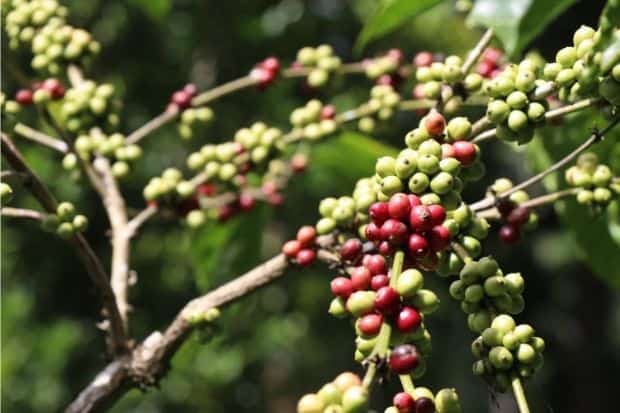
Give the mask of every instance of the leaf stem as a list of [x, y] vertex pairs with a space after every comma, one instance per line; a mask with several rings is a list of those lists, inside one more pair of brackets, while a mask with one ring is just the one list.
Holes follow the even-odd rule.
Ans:
[[515, 375], [512, 378], [512, 385], [513, 393], [519, 409], [519, 413], [530, 413], [530, 411], [526, 396], [523, 388], [522, 383], [519, 377]]

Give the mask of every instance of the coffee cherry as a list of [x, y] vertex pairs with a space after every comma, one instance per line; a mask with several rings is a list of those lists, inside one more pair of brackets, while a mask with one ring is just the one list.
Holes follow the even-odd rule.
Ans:
[[517, 205], [512, 201], [510, 199], [504, 198], [499, 198], [496, 204], [496, 207], [502, 216], [503, 217], [507, 217], [510, 213], [511, 211], [515, 209]]
[[52, 99], [56, 100], [62, 98], [65, 93], [65, 89], [58, 79], [53, 78], [49, 78], [44, 81], [41, 86], [41, 89], [47, 90], [51, 95]]
[[15, 96], [15, 100], [21, 105], [31, 105], [33, 102], [33, 94], [31, 90], [27, 89], [21, 89], [16, 92]]
[[316, 254], [314, 250], [306, 248], [300, 250], [296, 256], [296, 260], [299, 265], [303, 267], [306, 267], [310, 265], [314, 262], [316, 258]]
[[390, 286], [386, 286], [381, 288], [377, 291], [374, 303], [375, 309], [383, 313], [389, 314], [395, 311], [400, 302], [400, 297], [398, 293]]
[[369, 269], [372, 274], [385, 274], [387, 271], [385, 258], [380, 255], [370, 255], [366, 261], [365, 260], [364, 266]]
[[412, 208], [409, 217], [409, 222], [413, 230], [417, 232], [424, 232], [430, 230], [433, 226], [433, 216], [431, 211], [428, 206], [423, 205], [419, 205]]
[[502, 346], [498, 346], [492, 348], [489, 353], [489, 360], [494, 367], [500, 370], [507, 370], [512, 366], [513, 362], [513, 357], [511, 352]]
[[362, 386], [353, 386], [345, 391], [342, 397], [342, 407], [344, 413], [365, 413], [368, 411], [369, 397], [368, 392], [366, 388]]
[[384, 202], [376, 202], [370, 206], [369, 211], [370, 216], [374, 223], [379, 225], [386, 221], [390, 216], [388, 203]]
[[362, 244], [360, 240], [356, 238], [351, 238], [346, 241], [342, 246], [340, 250], [340, 254], [342, 258], [347, 261], [355, 261], [359, 257], [362, 252]]
[[408, 198], [406, 194], [401, 193], [397, 193], [391, 197], [388, 203], [388, 212], [391, 218], [398, 220], [406, 220], [409, 215], [411, 210], [411, 206]]
[[434, 205], [429, 205], [427, 208], [431, 216], [431, 220], [433, 225], [435, 226], [439, 225], [443, 223], [446, 217], [446, 212], [444, 207], [438, 204], [432, 204]]
[[508, 214], [506, 219], [509, 224], [516, 227], [519, 227], [523, 225], [528, 222], [530, 216], [530, 212], [529, 208], [525, 207], [516, 207]]
[[460, 403], [458, 395], [454, 389], [441, 389], [435, 397], [435, 406], [438, 413], [461, 413], [461, 408]]
[[400, 221], [393, 219], [389, 219], [385, 221], [381, 227], [381, 234], [383, 239], [389, 241], [393, 245], [400, 245], [406, 242], [409, 231], [406, 225]]
[[185, 91], [181, 90], [174, 92], [171, 98], [171, 103], [175, 104], [180, 110], [186, 109], [186, 108], [190, 107], [191, 103], [192, 97], [190, 94]]
[[418, 311], [425, 314], [429, 314], [437, 310], [440, 303], [439, 299], [436, 294], [432, 291], [427, 289], [420, 289], [412, 298], [411, 302]]
[[364, 335], [369, 336], [374, 336], [378, 334], [381, 328], [383, 321], [383, 316], [379, 314], [368, 314], [361, 317], [358, 322], [358, 328]]
[[428, 255], [430, 248], [429, 244], [425, 237], [418, 234], [413, 234], [409, 237], [408, 246], [409, 250], [413, 257], [418, 258], [422, 258]]
[[422, 52], [417, 53], [415, 57], [414, 56], [413, 64], [417, 67], [423, 67], [430, 66], [433, 62], [433, 56], [431, 52], [426, 51], [422, 51]]
[[435, 405], [433, 401], [429, 398], [425, 397], [420, 397], [415, 399], [415, 413], [435, 413]]
[[422, 322], [422, 319], [419, 312], [415, 308], [411, 307], [405, 306], [399, 312], [397, 316], [396, 324], [398, 329], [403, 333], [409, 333], [414, 331], [419, 328]]
[[446, 126], [446, 122], [444, 117], [437, 111], [433, 111], [427, 115], [424, 119], [424, 124], [423, 122], [424, 127], [428, 133], [432, 136], [438, 136], [442, 135]]
[[356, 267], [351, 270], [351, 276], [352, 288], [357, 291], [358, 290], [366, 290], [370, 286], [372, 275], [369, 269], [363, 266], [359, 267]]
[[499, 233], [500, 240], [505, 244], [509, 245], [514, 244], [520, 240], [520, 230], [516, 227], [510, 224], [505, 224], [500, 228]]
[[431, 250], [436, 252], [445, 249], [450, 243], [451, 235], [448, 229], [441, 225], [437, 225], [432, 228], [429, 235], [429, 241]]
[[330, 286], [332, 293], [337, 296], [341, 297], [345, 299], [349, 297], [353, 293], [354, 289], [352, 281], [350, 279], [343, 277], [337, 277], [331, 281]]
[[298, 231], [296, 238], [300, 243], [302, 247], [306, 247], [311, 246], [314, 242], [316, 238], [316, 231], [314, 227], [310, 226], [302, 226]]
[[417, 349], [414, 345], [408, 344], [404, 344], [396, 347], [391, 351], [389, 358], [389, 366], [391, 370], [397, 374], [406, 374], [410, 372], [418, 366], [420, 362], [420, 357]]
[[452, 144], [454, 151], [454, 157], [464, 166], [468, 166], [472, 164], [475, 160], [477, 155], [477, 151], [475, 145], [470, 142], [466, 141], [457, 141]]
[[352, 387], [361, 385], [361, 379], [355, 374], [351, 372], [343, 372], [336, 377], [333, 382], [340, 391], [343, 392]]
[[415, 406], [415, 402], [412, 396], [405, 392], [398, 392], [394, 397], [392, 403], [397, 409], [399, 413], [417, 413]]
[[376, 291], [383, 287], [388, 286], [389, 284], [389, 278], [387, 275], [383, 274], [377, 274], [379, 275], [374, 275], [371, 279], [370, 284], [372, 289]]
[[322, 413], [325, 407], [323, 402], [321, 398], [316, 394], [305, 394], [299, 401], [297, 405], [297, 413]]
[[396, 287], [396, 291], [401, 295], [405, 297], [412, 297], [423, 287], [424, 279], [421, 272], [416, 269], [407, 269], [401, 273], [397, 280]]

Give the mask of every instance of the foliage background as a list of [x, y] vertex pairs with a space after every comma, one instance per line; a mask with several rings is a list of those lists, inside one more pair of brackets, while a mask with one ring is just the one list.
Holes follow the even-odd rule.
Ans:
[[[255, 62], [271, 54], [290, 59], [301, 46], [330, 43], [347, 62], [363, 23], [374, 9], [374, 1], [343, 2], [330, 0], [232, 1], [166, 0], [86, 1], [68, 0], [74, 24], [90, 27], [105, 48], [92, 74], [96, 79], [114, 82], [122, 91], [125, 101], [123, 130], [130, 131], [161, 111], [170, 93], [190, 79], [204, 89], [245, 74]], [[160, 389], [142, 394], [134, 389], [114, 407], [113, 412], [195, 412], [248, 411], [291, 412], [299, 395], [316, 389], [344, 369], [358, 369], [353, 360], [353, 329], [327, 314], [329, 271], [318, 265], [310, 271], [295, 272], [223, 312], [220, 335], [205, 344], [196, 335], [182, 347]], [[565, 231], [553, 210], [542, 211], [541, 228], [516, 248], [501, 247], [492, 235], [485, 245], [509, 271], [521, 270], [527, 279], [527, 307], [521, 319], [530, 321], [547, 341], [546, 367], [528, 386], [532, 410], [554, 412], [613, 411], [618, 402], [611, 385], [617, 384], [620, 365], [620, 300], [616, 289], [620, 281], [620, 267], [612, 265], [620, 255], [617, 245], [599, 243], [606, 230], [603, 217], [593, 217], [584, 209], [568, 205], [571, 215], [563, 214], [563, 220], [583, 222], [579, 230]], [[140, 283], [132, 290], [132, 331], [140, 339], [154, 329], [164, 328], [185, 301], [220, 284], [275, 253], [300, 224], [315, 222], [318, 212], [311, 206], [327, 195], [348, 193], [356, 179], [371, 172], [376, 155], [402, 145], [402, 134], [418, 123], [414, 114], [402, 114], [394, 125], [378, 130], [376, 143], [358, 134], [345, 133], [313, 150], [310, 173], [294, 181], [284, 206], [275, 211], [264, 207], [228, 223], [190, 232], [168, 222], [148, 225], [135, 244], [132, 261]], [[102, 338], [94, 325], [99, 309], [93, 289], [71, 251], [57, 238], [39, 231], [35, 225], [5, 221], [2, 226], [2, 407], [13, 412], [49, 412], [61, 409], [104, 364]], [[149, 177], [170, 165], [182, 165], [189, 150], [209, 140], [227, 140], [237, 128], [260, 119], [286, 128], [288, 112], [310, 98], [295, 82], [283, 81], [264, 93], [251, 91], [226, 97], [214, 105], [217, 119], [207, 134], [189, 143], [181, 142], [171, 126], [145, 140], [146, 154], [124, 191], [131, 206], [142, 207], [141, 188]], [[453, 386], [458, 389], [467, 413], [497, 408], [482, 382], [472, 377], [469, 347], [472, 336], [457, 305], [448, 298], [446, 280], [430, 278], [431, 287], [440, 292], [444, 306], [428, 321], [435, 342], [429, 370], [421, 384], [435, 388]], [[449, 3], [444, 3], [408, 22], [403, 28], [365, 48], [366, 55], [397, 45], [410, 55], [422, 49], [462, 54], [476, 42], [480, 32], [468, 29]], [[69, 180], [52, 153], [18, 141], [34, 166], [61, 199], [73, 200], [81, 211], [89, 211], [92, 224], [87, 235], [107, 262], [110, 247], [102, 234], [108, 222], [92, 191]], [[491, 179], [498, 176], [525, 177], [546, 161], [542, 145], [566, 145], [568, 134], [545, 139], [529, 157], [498, 143], [485, 144], [489, 179], [469, 191], [468, 200], [478, 199]], [[570, 42], [573, 31], [582, 23], [594, 25], [604, 2], [584, 0], [560, 15], [533, 44], [549, 59], [554, 51]], [[351, 107], [365, 98], [369, 84], [358, 76], [323, 95], [341, 108]], [[7, 55], [3, 42], [2, 89], [11, 92], [17, 87], [12, 67], [26, 68], [24, 58]], [[598, 255], [593, 257], [599, 278], [577, 258], [585, 256], [576, 239], [593, 239]], [[573, 140], [585, 136], [593, 119], [580, 117], [564, 124]], [[389, 399], [390, 390], [375, 392], [377, 406]], [[18, 189], [18, 204], [34, 206], [26, 194]], [[507, 412], [514, 408], [509, 399], [498, 399]]]

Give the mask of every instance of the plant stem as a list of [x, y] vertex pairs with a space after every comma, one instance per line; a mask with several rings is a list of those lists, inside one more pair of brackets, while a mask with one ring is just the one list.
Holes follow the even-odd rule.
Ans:
[[394, 289], [397, 284], [398, 278], [401, 274], [405, 256], [404, 252], [399, 250], [395, 253], [392, 267], [390, 277], [390, 286]]
[[[522, 207], [533, 208], [555, 202], [556, 201], [562, 198], [576, 195], [580, 188], [570, 188], [533, 198], [518, 205]], [[501, 216], [497, 208], [494, 207], [477, 212], [477, 217], [488, 219], [499, 219]]]
[[126, 139], [126, 144], [135, 144], [148, 135], [161, 127], [172, 120], [178, 115], [179, 111], [176, 108], [172, 107], [152, 119], [130, 134]]
[[0, 215], [3, 216], [15, 218], [30, 219], [30, 220], [41, 221], [43, 218], [43, 214], [37, 211], [29, 209], [16, 208], [8, 207], [2, 207], [0, 210]]
[[68, 150], [68, 145], [63, 141], [52, 137], [44, 133], [34, 129], [26, 125], [21, 123], [17, 123], [14, 128], [14, 131], [21, 136], [32, 141], [33, 141], [62, 153], [66, 153]]
[[411, 395], [413, 395], [415, 388], [413, 381], [410, 375], [408, 374], [402, 374], [404, 375], [399, 375], [399, 379], [401, 383], [403, 390]]
[[530, 412], [527, 400], [521, 381], [519, 377], [515, 375], [512, 378], [512, 387], [513, 391], [520, 413], [528, 413]]
[[370, 362], [368, 366], [362, 381], [362, 386], [368, 389], [370, 388], [374, 380], [376, 373], [377, 368], [376, 363]]
[[471, 262], [472, 260], [471, 256], [469, 254], [466, 250], [460, 243], [456, 242], [451, 242], [451, 245], [450, 243], [452, 249], [459, 257], [461, 259], [466, 263]]
[[494, 34], [494, 30], [490, 28], [486, 30], [486, 31], [475, 46], [468, 55], [466, 60], [461, 68], [461, 74], [467, 74], [471, 69], [490, 42]]

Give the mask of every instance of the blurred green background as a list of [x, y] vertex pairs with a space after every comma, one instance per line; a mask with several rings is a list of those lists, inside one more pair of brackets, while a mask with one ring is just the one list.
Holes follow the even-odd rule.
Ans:
[[[70, 6], [72, 24], [91, 28], [104, 50], [91, 74], [95, 79], [116, 83], [124, 96], [123, 130], [129, 132], [162, 110], [171, 92], [191, 80], [204, 89], [246, 74], [254, 63], [271, 54], [289, 61], [301, 46], [330, 43], [346, 62], [358, 58], [350, 53], [360, 29], [376, 5], [374, 1], [294, 0], [269, 1], [129, 0], [63, 1]], [[299, 396], [314, 390], [344, 370], [361, 371], [352, 359], [354, 331], [347, 323], [328, 316], [330, 271], [319, 265], [310, 270], [293, 272], [224, 311], [217, 337], [206, 343], [195, 333], [177, 354], [159, 390], [131, 391], [113, 408], [113, 412], [292, 412]], [[620, 383], [620, 300], [616, 289], [620, 282], [619, 245], [606, 243], [606, 219], [570, 204], [563, 206], [573, 212], [559, 216], [551, 209], [542, 210], [540, 229], [514, 248], [502, 247], [493, 234], [486, 243], [487, 251], [497, 256], [507, 271], [522, 271], [527, 280], [526, 309], [520, 319], [529, 321], [547, 341], [546, 364], [541, 374], [526, 386], [533, 412], [615, 412], [618, 398], [611, 388]], [[394, 123], [376, 131], [376, 143], [351, 132], [323, 143], [313, 151], [310, 172], [292, 182], [284, 206], [274, 210], [265, 206], [225, 224], [211, 225], [193, 232], [166, 221], [149, 223], [134, 244], [132, 265], [139, 282], [131, 291], [133, 334], [140, 340], [154, 329], [163, 329], [186, 301], [230, 279], [277, 252], [300, 224], [314, 223], [319, 213], [313, 208], [323, 196], [349, 193], [356, 179], [372, 172], [375, 156], [388, 149], [382, 145], [401, 146], [403, 134], [419, 122], [415, 114], [400, 114]], [[50, 412], [62, 409], [105, 364], [102, 334], [95, 328], [99, 307], [94, 290], [70, 249], [56, 237], [40, 231], [33, 223], [2, 221], [2, 407], [8, 412]], [[236, 129], [258, 120], [286, 128], [290, 111], [312, 97], [295, 81], [281, 81], [264, 93], [253, 90], [225, 97], [213, 105], [217, 119], [207, 133], [189, 142], [181, 141], [171, 126], [144, 140], [146, 155], [123, 189], [132, 208], [142, 208], [141, 189], [149, 178], [169, 166], [182, 166], [188, 151], [209, 141], [229, 140]], [[447, 295], [447, 281], [429, 275], [428, 282], [442, 297], [443, 307], [428, 320], [434, 347], [427, 374], [419, 384], [435, 388], [454, 386], [458, 389], [466, 412], [516, 411], [509, 397], [491, 401], [485, 384], [472, 376], [469, 346], [473, 338], [457, 305]], [[477, 41], [481, 31], [468, 29], [449, 1], [409, 21], [398, 31], [371, 44], [364, 52], [367, 56], [390, 47], [401, 47], [409, 57], [421, 50], [463, 54]], [[585, 136], [593, 121], [590, 115], [574, 117], [529, 156], [498, 143], [485, 144], [488, 178], [468, 191], [467, 200], [477, 200], [494, 177], [509, 176], [519, 181], [545, 162], [543, 146], [571, 147], [566, 130], [575, 141]], [[76, 202], [79, 211], [88, 211], [92, 224], [87, 235], [107, 264], [109, 257], [105, 215], [91, 190], [70, 180], [55, 154], [20, 140], [18, 144], [58, 197]], [[555, 50], [569, 43], [573, 32], [581, 23], [595, 25], [604, 1], [583, 1], [561, 14], [532, 45], [550, 59]], [[317, 95], [344, 110], [364, 100], [370, 84], [359, 75]], [[9, 65], [26, 69], [26, 58], [7, 54], [3, 42], [2, 91], [13, 92], [16, 87]], [[393, 394], [395, 382], [374, 392], [376, 409], [385, 407]], [[18, 205], [36, 207], [23, 189], [16, 189]], [[560, 223], [576, 219], [589, 229], [587, 234], [573, 225], [568, 232]], [[594, 241], [595, 256], [578, 242], [582, 236]], [[589, 266], [577, 258], [594, 258]]]

